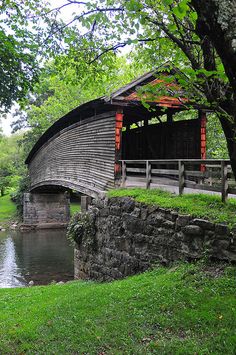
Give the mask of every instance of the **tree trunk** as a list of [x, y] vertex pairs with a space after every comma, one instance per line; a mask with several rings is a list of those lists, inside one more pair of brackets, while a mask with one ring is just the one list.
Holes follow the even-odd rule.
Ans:
[[[227, 100], [224, 102], [218, 102], [219, 106], [230, 116], [230, 120], [222, 114], [220, 114], [220, 121], [226, 138], [230, 160], [234, 176], [236, 180], [236, 0], [191, 0], [191, 3], [197, 13], [198, 17], [196, 24], [196, 32], [201, 40], [203, 46], [205, 41], [209, 39], [210, 42], [216, 50], [224, 66], [225, 72], [230, 84], [226, 94]], [[205, 69], [212, 70], [212, 68], [206, 66], [210, 63], [209, 58], [204, 55], [204, 59], [206, 62]], [[213, 102], [217, 96], [213, 91]], [[208, 97], [206, 92], [206, 97]]]
[[192, 0], [191, 2], [198, 15], [196, 30], [198, 35], [203, 39], [205, 35], [210, 39], [217, 52], [221, 59], [225, 69], [226, 74], [234, 91], [236, 91], [236, 0]]
[[232, 169], [234, 175], [235, 181], [236, 179], [236, 126], [235, 122], [236, 116], [235, 118], [233, 122], [233, 123], [226, 119], [225, 116], [221, 116], [219, 117], [221, 124], [222, 128], [224, 132], [227, 143], [228, 151]]

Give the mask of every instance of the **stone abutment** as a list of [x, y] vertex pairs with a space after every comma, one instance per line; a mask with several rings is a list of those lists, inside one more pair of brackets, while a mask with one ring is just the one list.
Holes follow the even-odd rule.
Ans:
[[70, 201], [69, 194], [65, 192], [60, 192], [56, 193], [24, 193], [23, 210], [23, 226], [29, 226], [39, 228], [53, 228], [64, 227], [68, 224], [70, 217]]
[[74, 224], [72, 228], [76, 242], [75, 251], [75, 278], [80, 279], [92, 279], [104, 281], [109, 281], [142, 272], [146, 270], [156, 263], [169, 264], [177, 260], [190, 261], [205, 257], [211, 259], [232, 262], [236, 262], [236, 230], [231, 230], [225, 224], [216, 224], [203, 219], [195, 218], [190, 215], [184, 215], [172, 210], [144, 204], [137, 202], [131, 198], [109, 198], [93, 200], [87, 212], [78, 216], [78, 222]]

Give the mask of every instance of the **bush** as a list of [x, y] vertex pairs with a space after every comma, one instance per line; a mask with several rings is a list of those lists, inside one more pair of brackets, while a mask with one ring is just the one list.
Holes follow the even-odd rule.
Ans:
[[11, 200], [16, 204], [17, 208], [17, 212], [20, 217], [22, 217], [23, 213], [23, 196], [25, 192], [29, 191], [30, 184], [30, 180], [28, 175], [25, 175], [20, 179], [18, 188], [15, 193], [11, 193]]

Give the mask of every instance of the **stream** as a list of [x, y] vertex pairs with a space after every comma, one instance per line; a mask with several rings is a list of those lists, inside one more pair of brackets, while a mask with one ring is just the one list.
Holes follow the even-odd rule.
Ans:
[[33, 281], [35, 285], [44, 285], [54, 282], [73, 280], [74, 271], [73, 258], [73, 248], [67, 239], [65, 230], [50, 230], [24, 231], [14, 231], [0, 232], [0, 288], [21, 287], [27, 286], [30, 281]]

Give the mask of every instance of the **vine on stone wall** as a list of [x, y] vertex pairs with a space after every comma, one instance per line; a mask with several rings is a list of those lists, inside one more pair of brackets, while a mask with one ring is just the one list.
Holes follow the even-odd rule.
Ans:
[[96, 230], [94, 214], [88, 213], [90, 212], [84, 213], [79, 212], [79, 213], [74, 214], [71, 219], [67, 229], [67, 238], [74, 243], [75, 243], [80, 246], [83, 243], [83, 247], [87, 248], [90, 250], [94, 250], [96, 247], [96, 240], [95, 238], [96, 234]]

